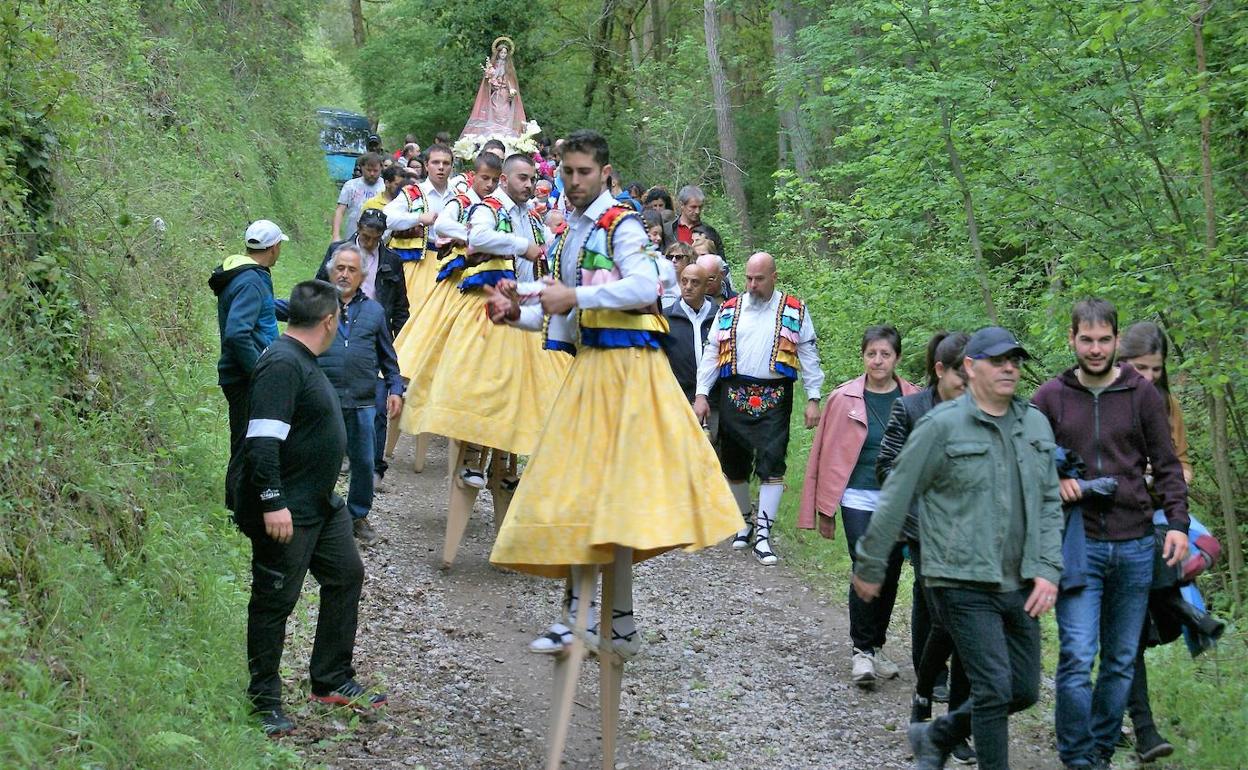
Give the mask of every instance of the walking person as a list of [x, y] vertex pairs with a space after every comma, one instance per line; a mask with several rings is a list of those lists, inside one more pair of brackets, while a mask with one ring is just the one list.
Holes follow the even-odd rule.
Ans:
[[288, 618], [296, 604], [308, 569], [321, 586], [317, 627], [309, 667], [312, 701], [329, 705], [373, 708], [385, 703], [385, 694], [368, 693], [356, 680], [352, 662], [364, 568], [353, 539], [350, 515], [334, 488], [347, 440], [338, 396], [315, 359], [331, 347], [339, 322], [338, 290], [332, 285], [316, 280], [298, 283], [291, 292], [287, 332], [266, 349], [255, 368], [241, 469], [235, 474], [234, 518], [252, 544], [252, 584], [247, 623], [248, 695], [266, 733], [275, 736], [290, 733], [295, 727], [282, 708], [280, 666]]
[[982, 770], [1006, 770], [1009, 766], [1008, 715], [1033, 705], [1039, 695], [1040, 637], [1038, 618], [1053, 607], [1062, 570], [1061, 533], [1063, 521], [1054, 456], [1055, 444], [1047, 420], [1015, 395], [1025, 350], [1003, 327], [988, 327], [973, 334], [965, 347], [963, 365], [968, 375], [968, 392], [929, 411], [910, 435], [882, 489], [871, 522], [858, 541], [852, 589], [867, 603], [881, 598], [898, 536], [913, 504], [918, 501], [922, 572], [941, 623], [951, 632], [971, 685], [972, 699], [932, 722], [911, 722], [908, 732], [918, 770], [942, 768], [953, 748], [972, 734]]
[[347, 240], [354, 234], [358, 218], [367, 201], [385, 190], [385, 183], [381, 180], [382, 164], [380, 156], [370, 152], [360, 158], [359, 165], [362, 174], [346, 182], [341, 188], [333, 216], [331, 235], [331, 241]]
[[[1087, 299], [1074, 304], [1069, 339], [1077, 365], [1039, 387], [1032, 402], [1049, 420], [1058, 444], [1083, 458], [1093, 476], [1113, 476], [1118, 482], [1114, 496], [1085, 498], [1076, 479], [1061, 479], [1062, 501], [1081, 504], [1086, 541], [1086, 587], [1062, 593], [1057, 605], [1060, 651], [1056, 679], [1055, 723], [1059, 755], [1068, 768], [1107, 768], [1118, 742], [1153, 577], [1155, 543], [1153, 494], [1157, 495], [1167, 523], [1162, 556], [1170, 567], [1182, 562], [1188, 548], [1187, 486], [1171, 438], [1163, 396], [1132, 367], [1115, 367], [1118, 338], [1117, 309], [1104, 299]], [[1099, 665], [1095, 688], [1090, 675], [1099, 650]], [[1152, 492], [1145, 476], [1151, 465]]]
[[[777, 268], [772, 255], [760, 251], [749, 258], [746, 265], [747, 294], [723, 302], [699, 367], [694, 412], [705, 426], [711, 414], [709, 394], [719, 386], [719, 437], [720, 463], [745, 524], [732, 541], [734, 550], [751, 549], [757, 561], [767, 567], [779, 562], [770, 538], [783, 491], [795, 381], [800, 377], [806, 397], [803, 420], [808, 429], [816, 425], [824, 376], [819, 360], [814, 326], [805, 302], [776, 288]], [[760, 481], [756, 522], [752, 520], [749, 481], [752, 472]]]
[[[916, 676], [915, 692], [912, 699], [910, 722], [930, 721], [933, 701], [947, 701], [951, 710], [955, 710], [970, 697], [969, 683], [951, 636], [936, 616], [923, 579], [917, 505], [912, 505], [903, 528], [903, 532], [914, 570], [911, 616], [912, 661]], [[937, 405], [955, 399], [965, 391], [966, 383], [962, 353], [969, 336], [961, 332], [950, 333], [941, 331], [929, 340], [926, 350], [927, 387], [918, 393], [901, 397], [894, 401], [876, 462], [876, 478], [882, 485], [893, 469], [897, 457], [920, 418]], [[952, 749], [951, 756], [957, 763], [975, 762], [974, 752], [964, 740]], [[936, 690], [941, 679], [946, 683], [943, 699], [937, 696]]]
[[230, 432], [230, 463], [241, 453], [246, 430], [251, 378], [261, 354], [277, 337], [278, 331], [270, 270], [279, 257], [281, 245], [290, 239], [270, 220], [257, 220], [249, 225], [244, 235], [246, 254], [229, 256], [212, 273], [208, 283], [217, 298], [217, 315], [221, 352], [218, 362], [218, 382], [227, 401]]
[[[851, 561], [857, 561], [856, 543], [870, 522], [881, 492], [874, 468], [894, 400], [918, 392], [918, 388], [895, 373], [901, 353], [901, 336], [893, 326], [881, 325], [866, 328], [860, 346], [865, 373], [840, 385], [832, 392], [822, 414], [808, 460], [797, 527], [817, 530], [826, 538], [835, 537], [835, 511], [840, 510]], [[877, 678], [890, 679], [899, 676], [899, 667], [883, 652], [904, 556], [902, 543], [894, 543], [880, 599], [868, 605], [852, 589], [848, 596], [852, 650], [851, 680], [860, 687], [872, 688]]]

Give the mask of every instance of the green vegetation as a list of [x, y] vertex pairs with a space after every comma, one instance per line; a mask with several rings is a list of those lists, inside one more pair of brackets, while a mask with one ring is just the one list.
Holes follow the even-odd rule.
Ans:
[[298, 765], [294, 752], [269, 743], [251, 726], [241, 695], [246, 675], [243, 655], [247, 572], [246, 549], [220, 504], [224, 445], [222, 397], [215, 384], [215, 308], [205, 282], [210, 268], [237, 245], [250, 219], [269, 217], [317, 247], [283, 254], [287, 269], [306, 274], [323, 245], [333, 195], [318, 148], [308, 95], [291, 73], [305, 68], [301, 47], [312, 3], [289, 0], [259, 7], [229, 4], [119, 2], [100, 8], [68, 0], [4, 5], [0, 12], [5, 77], [0, 92], [0, 335], [4, 365], [0, 369], [0, 513], [0, 680], [9, 696], [0, 705], [0, 765], [8, 767], [273, 767]]

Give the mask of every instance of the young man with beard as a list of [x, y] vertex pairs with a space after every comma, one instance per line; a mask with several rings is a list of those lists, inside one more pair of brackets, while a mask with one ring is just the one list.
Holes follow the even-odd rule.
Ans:
[[[1150, 466], [1155, 490], [1168, 523], [1162, 555], [1170, 566], [1180, 563], [1188, 552], [1187, 488], [1179, 460], [1174, 451], [1164, 396], [1133, 368], [1114, 365], [1118, 339], [1117, 313], [1112, 303], [1096, 298], [1079, 301], [1073, 308], [1069, 339], [1077, 365], [1041, 386], [1032, 401], [1050, 421], [1058, 444], [1075, 453], [1086, 463], [1092, 476], [1112, 476], [1118, 480], [1117, 492], [1109, 499], [1083, 499], [1076, 479], [1061, 480], [1062, 502], [1082, 504], [1087, 546], [1087, 587], [1062, 594], [1056, 606], [1061, 649], [1056, 678], [1055, 724], [1059, 756], [1068, 768], [1108, 768], [1119, 737], [1121, 721], [1131, 686], [1141, 627], [1146, 613], [1154, 563], [1154, 505], [1145, 477]], [[1090, 674], [1099, 649], [1100, 661], [1095, 689]]]
[[331, 240], [336, 241], [347, 239], [354, 234], [357, 221], [366, 201], [384, 191], [384, 184], [380, 177], [382, 170], [382, 162], [380, 156], [370, 153], [361, 157], [360, 164], [362, 175], [347, 181], [341, 189], [333, 216]]

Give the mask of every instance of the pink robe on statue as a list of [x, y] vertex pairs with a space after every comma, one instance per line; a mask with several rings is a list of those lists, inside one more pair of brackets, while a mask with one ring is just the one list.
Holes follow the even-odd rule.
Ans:
[[[460, 136], [486, 136], [497, 135], [519, 137], [527, 120], [519, 91], [517, 78], [510, 59], [508, 57], [502, 82], [496, 89], [492, 76], [497, 64], [491, 63], [491, 70], [483, 74], [470, 117]], [[514, 90], [516, 94], [509, 99], [508, 89]]]

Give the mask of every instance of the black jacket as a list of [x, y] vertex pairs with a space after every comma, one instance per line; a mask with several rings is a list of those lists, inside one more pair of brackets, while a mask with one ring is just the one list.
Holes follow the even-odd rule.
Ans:
[[[939, 402], [935, 387], [930, 386], [918, 392], [898, 398], [893, 403], [877, 457], [875, 471], [877, 480], [882, 487], [915, 424]], [[917, 501], [912, 504], [903, 527], [903, 534], [909, 541], [919, 541]]]
[[[675, 376], [690, 403], [693, 403], [697, 382], [697, 358], [693, 340], [693, 325], [681, 307], [683, 300], [679, 300], [663, 310], [663, 315], [667, 317], [669, 325], [669, 333], [662, 338], [661, 344], [666, 353]], [[702, 322], [699, 332], [702, 346], [706, 344], [709, 331], [713, 328], [716, 317], [717, 305], [708, 297], [705, 301], [711, 305], [711, 310]]]
[[[398, 255], [383, 243], [379, 245], [379, 265], [375, 283], [376, 297], [370, 297], [382, 306], [392, 337], [397, 337], [409, 317], [410, 309], [402, 263]], [[351, 242], [358, 245], [358, 235], [351, 238], [331, 243], [328, 248], [322, 264], [315, 277], [320, 280], [330, 281], [328, 271], [329, 263], [335, 250], [344, 243]]]

